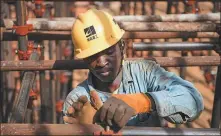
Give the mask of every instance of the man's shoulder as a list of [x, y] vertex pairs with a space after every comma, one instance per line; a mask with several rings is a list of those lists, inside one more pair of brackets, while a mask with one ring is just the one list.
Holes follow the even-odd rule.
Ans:
[[137, 60], [131, 59], [126, 59], [124, 62], [124, 66], [128, 68], [126, 69], [143, 69], [152, 68], [158, 66], [160, 65], [158, 64], [153, 60], [147, 59], [135, 59]]
[[125, 59], [124, 62], [124, 63], [129, 64], [158, 64], [152, 59], [138, 58], [137, 59], [131, 58], [127, 58], [129, 59]]

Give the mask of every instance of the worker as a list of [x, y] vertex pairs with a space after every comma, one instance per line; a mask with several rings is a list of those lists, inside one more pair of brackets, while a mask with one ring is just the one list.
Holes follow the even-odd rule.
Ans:
[[74, 23], [72, 29], [72, 39], [75, 49], [76, 58], [83, 59], [88, 66], [90, 71], [87, 79], [81, 83], [69, 93], [64, 103], [63, 108], [64, 117], [63, 118], [65, 123], [98, 123], [105, 124], [111, 127], [120, 129], [126, 125], [129, 126], [138, 126], [149, 118], [153, 112], [156, 112], [159, 116], [172, 123], [179, 124], [192, 121], [198, 117], [204, 108], [203, 99], [200, 93], [193, 85], [193, 84], [177, 76], [173, 73], [165, 70], [154, 61], [148, 60], [125, 60], [125, 44], [122, 38], [125, 32], [117, 23], [110, 14], [101, 10], [91, 9], [84, 13], [78, 15]]

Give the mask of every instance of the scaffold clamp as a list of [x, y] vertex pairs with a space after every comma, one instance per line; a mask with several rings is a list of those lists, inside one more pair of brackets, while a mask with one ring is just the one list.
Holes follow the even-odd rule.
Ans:
[[35, 49], [39, 55], [40, 54], [41, 54], [42, 47], [40, 46], [35, 47], [33, 43], [31, 42], [29, 42], [28, 46], [27, 51], [16, 50], [16, 54], [18, 54], [19, 59], [22, 60], [28, 60], [31, 54]]
[[37, 17], [42, 17], [46, 9], [45, 5], [43, 3], [44, 0], [36, 0], [34, 1], [35, 5], [35, 9], [34, 12]]
[[12, 28], [16, 34], [20, 36], [24, 36], [28, 34], [28, 32], [33, 30], [33, 25], [31, 24], [25, 24], [27, 25], [17, 26], [13, 26]]

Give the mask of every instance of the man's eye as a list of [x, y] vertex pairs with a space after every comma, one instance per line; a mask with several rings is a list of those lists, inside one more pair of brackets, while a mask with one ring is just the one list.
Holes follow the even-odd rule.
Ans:
[[106, 52], [109, 54], [110, 54], [114, 53], [114, 49], [110, 49]]

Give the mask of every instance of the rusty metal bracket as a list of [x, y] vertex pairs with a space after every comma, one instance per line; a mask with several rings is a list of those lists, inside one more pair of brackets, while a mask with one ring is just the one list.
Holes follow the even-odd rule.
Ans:
[[63, 83], [63, 84], [68, 82], [69, 79], [67, 74], [64, 72], [62, 73], [61, 73], [59, 78], [61, 83]]
[[46, 10], [46, 7], [43, 3], [44, 0], [36, 0], [34, 1], [35, 5], [35, 9], [34, 12], [37, 17], [42, 17]]
[[93, 133], [94, 136], [111, 136], [118, 135], [119, 136], [123, 134], [119, 133], [121, 132], [115, 133], [111, 130], [107, 131], [98, 131]]
[[60, 100], [56, 102], [56, 111], [57, 113], [61, 113], [63, 108], [64, 101], [62, 100]]
[[33, 42], [29, 42], [28, 46], [26, 51], [18, 50], [14, 51], [17, 53], [15, 54], [18, 54], [19, 59], [22, 60], [28, 60], [32, 52], [36, 50], [39, 55], [41, 54], [42, 46], [37, 45], [39, 46], [35, 46]]
[[186, 8], [186, 12], [195, 13], [195, 14], [199, 13], [199, 8], [197, 6], [197, 1], [195, 0], [184, 0], [184, 3], [186, 7], [184, 8]]
[[31, 24], [25, 24], [27, 25], [15, 26], [15, 25], [11, 28], [13, 29], [13, 33], [14, 33], [20, 36], [24, 36], [28, 34], [30, 30], [31, 32], [33, 29], [33, 25]]
[[72, 52], [72, 50], [70, 46], [63, 48], [63, 54], [66, 58], [67, 57], [71, 56]]
[[113, 130], [112, 131], [108, 125], [107, 127], [106, 125], [105, 130], [101, 131], [96, 131], [92, 134], [95, 136], [112, 136], [116, 135], [117, 136], [121, 136], [122, 134], [122, 132], [121, 131], [115, 132]]
[[33, 90], [31, 90], [29, 95], [28, 106], [26, 106], [30, 109], [32, 109], [33, 101], [36, 100], [37, 100], [37, 96], [38, 96], [37, 92]]

